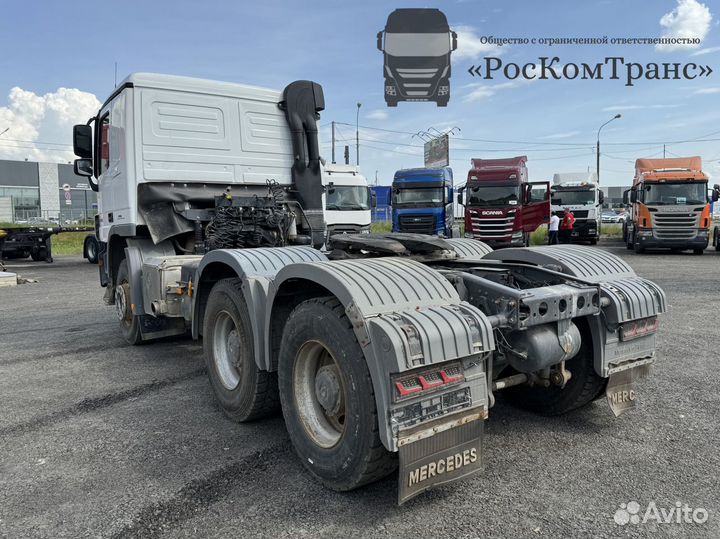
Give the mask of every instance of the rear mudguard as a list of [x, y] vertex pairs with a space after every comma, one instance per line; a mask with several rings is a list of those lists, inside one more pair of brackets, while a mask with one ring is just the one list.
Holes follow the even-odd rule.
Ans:
[[[411, 259], [383, 258], [291, 264], [280, 270], [275, 279], [268, 301], [274, 303], [275, 296], [288, 287], [301, 289], [309, 283], [320, 285], [341, 302], [351, 323], [366, 360], [374, 387], [381, 439], [387, 450], [397, 451], [404, 427], [393, 419], [393, 411], [399, 410], [407, 401], [399, 404], [392, 380], [400, 373], [455, 360], [462, 362], [466, 379], [460, 387], [467, 392], [468, 400], [462, 406], [475, 407], [483, 419], [487, 412], [487, 385], [482, 358], [496, 347], [488, 318], [478, 309], [466, 302], [461, 301], [456, 290], [445, 277], [431, 268]], [[269, 333], [274, 312], [267, 312], [265, 327]]]

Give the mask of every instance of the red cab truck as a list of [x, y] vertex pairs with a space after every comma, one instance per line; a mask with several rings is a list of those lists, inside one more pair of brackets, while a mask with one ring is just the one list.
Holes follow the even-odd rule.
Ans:
[[536, 182], [528, 182], [527, 156], [498, 159], [472, 159], [466, 185], [459, 190], [458, 203], [464, 205], [465, 237], [481, 240], [494, 248], [521, 246], [529, 245], [531, 233], [544, 223], [548, 223], [550, 215], [550, 183], [546, 181]]

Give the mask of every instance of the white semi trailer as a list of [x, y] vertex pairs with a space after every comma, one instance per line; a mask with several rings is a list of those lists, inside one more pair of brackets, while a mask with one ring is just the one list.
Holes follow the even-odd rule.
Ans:
[[481, 469], [483, 425], [499, 389], [519, 405], [542, 414], [563, 414], [605, 395], [615, 415], [635, 405], [635, 382], [655, 359], [655, 335], [666, 298], [660, 288], [637, 275], [623, 261], [606, 252], [570, 246], [507, 249], [493, 252], [481, 242], [464, 239], [447, 240], [414, 234], [348, 234], [334, 237], [332, 252], [324, 252], [323, 185], [316, 124], [325, 103], [321, 86], [309, 81], [294, 81], [281, 92], [248, 86], [152, 74], [134, 74], [123, 82], [88, 123], [74, 127], [75, 169], [99, 191], [99, 270], [107, 304], [113, 304], [124, 336], [133, 345], [157, 337], [189, 333], [202, 340], [209, 378], [220, 405], [228, 416], [242, 423], [282, 409], [291, 441], [304, 466], [328, 488], [348, 491], [399, 469], [400, 503], [432, 486], [466, 477]]

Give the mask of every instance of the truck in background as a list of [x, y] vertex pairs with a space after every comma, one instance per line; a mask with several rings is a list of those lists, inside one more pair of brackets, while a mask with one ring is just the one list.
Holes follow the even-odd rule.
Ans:
[[455, 226], [453, 207], [453, 179], [452, 170], [448, 167], [418, 168], [397, 170], [394, 176], [392, 187], [392, 231], [444, 236], [450, 238], [459, 237], [459, 227]]
[[527, 156], [499, 159], [472, 159], [466, 183], [458, 195], [458, 203], [464, 205], [465, 237], [481, 240], [494, 248], [520, 246], [528, 246], [531, 233], [544, 223], [548, 223], [550, 216], [550, 183], [546, 181], [536, 182], [528, 182]]
[[571, 237], [571, 242], [588, 242], [592, 245], [597, 244], [601, 233], [601, 212], [604, 196], [598, 185], [596, 172], [578, 173], [554, 173], [551, 194], [551, 210], [556, 212], [561, 219], [565, 208], [569, 208], [576, 219]]
[[377, 34], [377, 47], [383, 54], [384, 95], [387, 106], [395, 107], [399, 101], [435, 101], [438, 108], [447, 106], [450, 96], [451, 54], [457, 47], [457, 34], [450, 30], [446, 16], [440, 10], [432, 8], [403, 8], [394, 10], [388, 17], [385, 28]]
[[392, 219], [391, 213], [392, 193], [392, 187], [388, 185], [374, 185], [370, 187], [375, 199], [375, 205], [372, 209], [372, 221], [391, 221]]
[[625, 221], [625, 234], [627, 249], [634, 249], [636, 253], [641, 253], [650, 248], [667, 248], [680, 251], [692, 249], [695, 254], [702, 254], [708, 245], [711, 220], [710, 209], [707, 193], [708, 177], [702, 170], [702, 161], [700, 156], [660, 159], [636, 159], [633, 187], [623, 193], [624, 204], [630, 204], [630, 212]]
[[324, 218], [326, 223], [328, 240], [335, 234], [347, 234], [370, 233], [371, 211], [374, 198], [367, 184], [366, 178], [360, 173], [357, 166], [350, 165], [328, 164], [323, 165], [322, 177], [325, 190], [325, 211]]
[[346, 234], [334, 236], [332, 252], [321, 251], [326, 238], [323, 214], [323, 182], [317, 123], [325, 104], [321, 85], [305, 80], [290, 83], [282, 92], [236, 84], [154, 74], [135, 74], [126, 79], [86, 124], [74, 127], [75, 170], [99, 192], [100, 279], [107, 303], [114, 306], [122, 334], [129, 344], [187, 334], [202, 340], [207, 374], [220, 407], [228, 417], [241, 423], [282, 411], [291, 443], [304, 467], [327, 487], [346, 492], [399, 470], [398, 498], [401, 503], [436, 485], [447, 484], [479, 472], [483, 464], [483, 427], [497, 391], [506, 391], [511, 402], [537, 413], [557, 415], [588, 405], [604, 394], [615, 416], [635, 406], [635, 383], [654, 361], [658, 315], [666, 310], [665, 294], [653, 283], [637, 276], [625, 262], [604, 251], [565, 245], [493, 252], [483, 242], [409, 234]]

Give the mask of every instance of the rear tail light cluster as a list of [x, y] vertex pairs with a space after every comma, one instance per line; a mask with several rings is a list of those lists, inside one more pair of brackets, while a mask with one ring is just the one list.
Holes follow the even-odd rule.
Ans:
[[440, 388], [464, 381], [465, 378], [460, 363], [455, 363], [450, 365], [426, 370], [417, 373], [409, 374], [404, 374], [394, 379], [395, 393], [395, 401], [416, 396]]
[[626, 341], [645, 336], [657, 332], [659, 321], [656, 316], [655, 317], [647, 318], [624, 323], [620, 328], [620, 341]]

